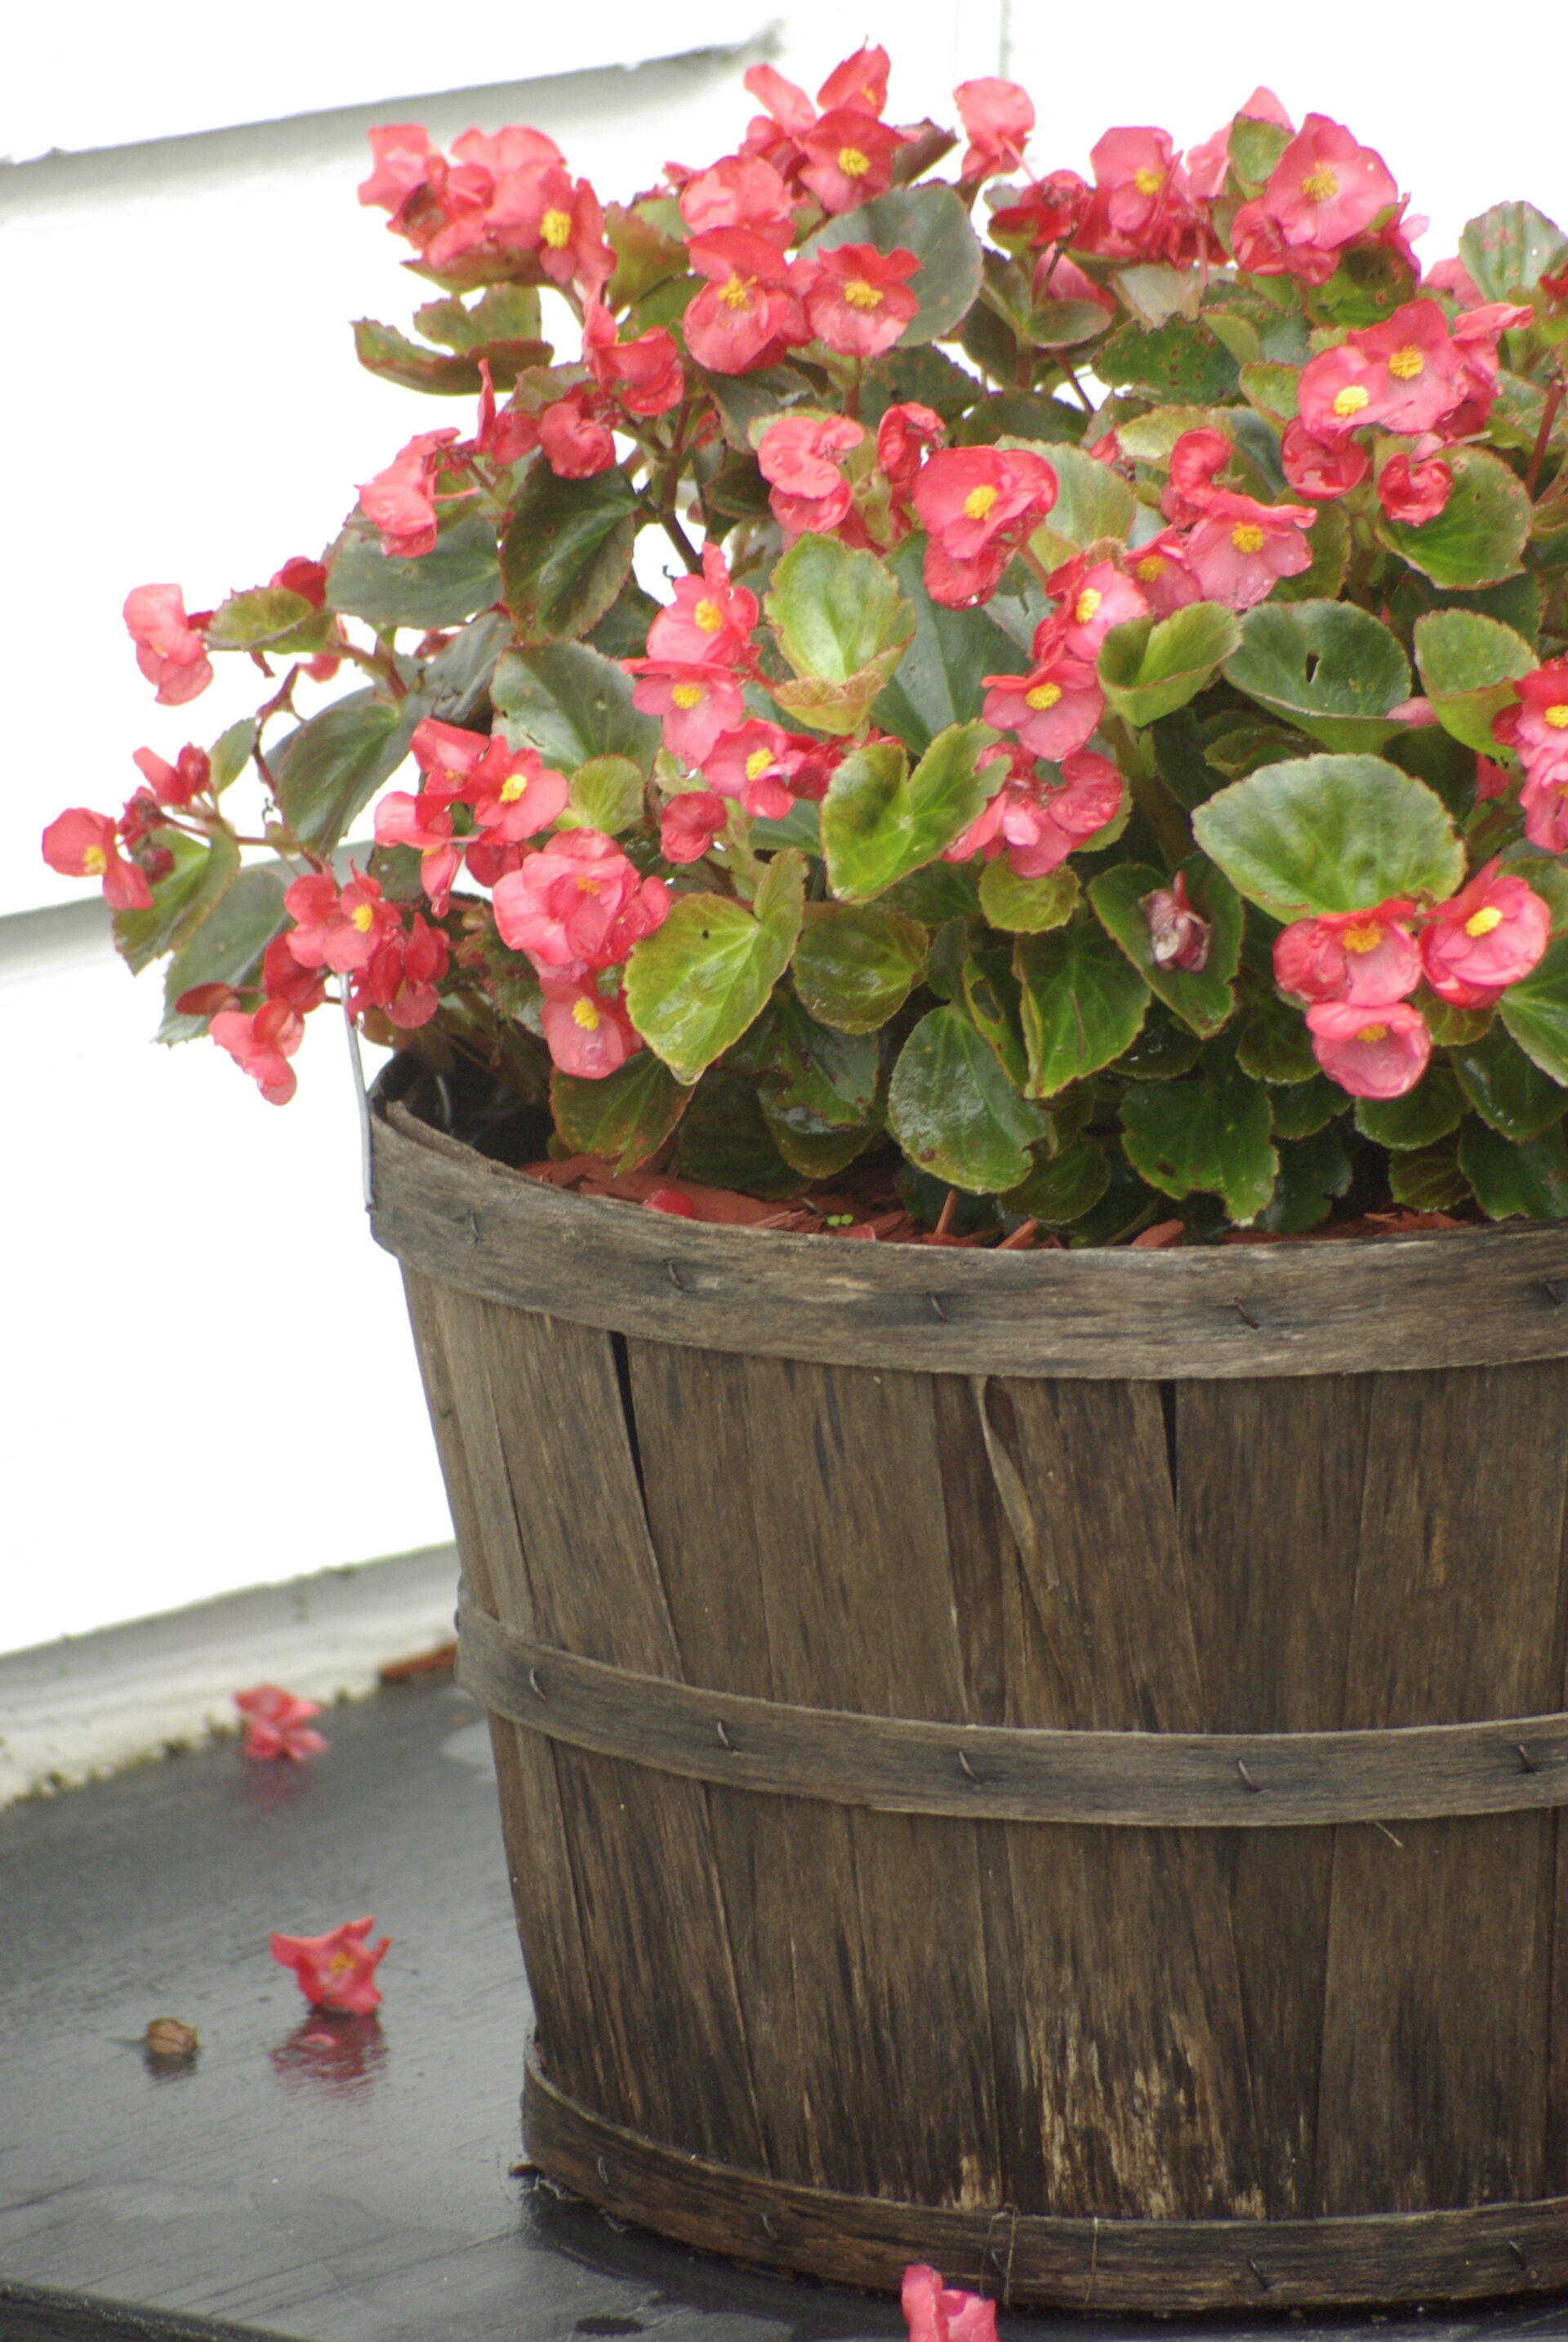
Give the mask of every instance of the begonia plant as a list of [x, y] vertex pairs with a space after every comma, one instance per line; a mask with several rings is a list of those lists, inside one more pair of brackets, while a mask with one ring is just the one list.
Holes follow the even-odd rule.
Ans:
[[[275, 1104], [289, 1099], [305, 1021], [326, 1001], [424, 1065], [447, 1125], [564, 1183], [679, 1212], [864, 1236], [1105, 1244], [1568, 1214], [1568, 236], [1523, 201], [1473, 220], [1454, 257], [1423, 270], [1405, 195], [1380, 153], [1322, 113], [1295, 125], [1266, 89], [1184, 156], [1158, 128], [1111, 129], [1078, 171], [1030, 160], [1034, 107], [1013, 83], [977, 78], [954, 93], [961, 132], [886, 119], [887, 55], [866, 46], [808, 95], [765, 65], [744, 76], [760, 109], [726, 155], [606, 204], [538, 130], [469, 131], [444, 155], [414, 125], [377, 130], [361, 201], [383, 209], [428, 291], [410, 334], [368, 320], [355, 327], [361, 363], [459, 414], [385, 455], [327, 550], [199, 612], [167, 583], [132, 592], [125, 619], [160, 705], [189, 706], [225, 655], [262, 671], [265, 702], [209, 746], [135, 755], [142, 783], [119, 816], [71, 809], [45, 833], [54, 868], [101, 875], [132, 967], [168, 957], [163, 1040], [210, 1035]], [[305, 694], [338, 676], [355, 687], [306, 713]]]

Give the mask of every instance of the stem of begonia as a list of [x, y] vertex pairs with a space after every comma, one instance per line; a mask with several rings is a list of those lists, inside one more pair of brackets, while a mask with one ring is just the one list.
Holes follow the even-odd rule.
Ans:
[[1538, 479], [1545, 459], [1552, 431], [1563, 399], [1565, 385], [1561, 372], [1546, 392], [1542, 420], [1523, 482], [1526, 494], [1533, 498]]

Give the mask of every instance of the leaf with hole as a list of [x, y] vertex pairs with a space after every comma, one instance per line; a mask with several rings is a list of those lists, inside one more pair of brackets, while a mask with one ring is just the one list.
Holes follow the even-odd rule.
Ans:
[[1270, 712], [1331, 748], [1348, 752], [1374, 751], [1402, 727], [1388, 713], [1411, 696], [1410, 669], [1395, 636], [1375, 617], [1354, 604], [1328, 600], [1308, 600], [1282, 606], [1265, 602], [1248, 612], [1242, 623], [1240, 646], [1224, 661], [1225, 680]]

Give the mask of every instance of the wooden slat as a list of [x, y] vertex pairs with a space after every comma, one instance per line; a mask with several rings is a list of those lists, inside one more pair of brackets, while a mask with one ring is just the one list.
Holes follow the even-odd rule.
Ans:
[[[1317, 2143], [1319, 2209], [1420, 2209], [1543, 2192], [1553, 1826], [1547, 1816], [1518, 1815], [1338, 1831], [1335, 1848]], [[1415, 1373], [1381, 1379], [1371, 1406], [1362, 1542], [1345, 1677], [1344, 1720], [1349, 1726], [1472, 1717], [1558, 1696], [1563, 1671], [1564, 1412], [1568, 1369], [1541, 1366], [1503, 1371]]]
[[[697, 1785], [659, 1779], [619, 1760], [560, 1747], [554, 1757], [586, 1952], [601, 1980], [598, 2000], [614, 2094], [599, 2100], [604, 2112], [656, 2136], [744, 2163], [761, 2152], [746, 2040], [735, 1988], [704, 1795]], [[469, 1304], [470, 1339], [485, 1364], [540, 1631], [564, 1648], [656, 1676], [678, 1673], [679, 1658], [642, 1506], [609, 1336], [507, 1310]]]
[[[1010, 2200], [1024, 2209], [1107, 2217], [1187, 2218], [1261, 2211], [1243, 2019], [1222, 1846], [1204, 1833], [1048, 1826], [1006, 1827], [1011, 1897], [1007, 1980], [1034, 2118], [1015, 2147]], [[992, 1386], [986, 1400], [993, 1429], [1021, 1484], [1025, 1637], [1009, 1658], [1010, 1721], [1025, 1726], [1149, 1732], [1201, 1728], [1205, 1719], [1179, 1552], [1160, 1395], [1146, 1386], [1016, 1382]]]
[[394, 1106], [373, 1116], [376, 1240], [425, 1274], [483, 1297], [636, 1336], [716, 1350], [926, 1372], [1088, 1378], [1247, 1377], [1513, 1361], [1568, 1356], [1568, 1228], [1503, 1227], [1339, 1244], [982, 1253], [860, 1243], [699, 1225], [619, 1203], [574, 1197], [478, 1156]]
[[[1340, 1726], [1362, 1508], [1370, 1377], [1325, 1376], [1249, 1383], [1183, 1382], [1173, 1391], [1179, 1511], [1185, 1573], [1210, 1726], [1225, 1733], [1333, 1733]], [[1316, 2121], [1333, 1838], [1325, 1830], [1263, 1831], [1233, 1835], [1225, 1847], [1263, 2197], [1272, 2217], [1314, 2211]], [[1372, 1780], [1385, 1773], [1389, 1745], [1382, 1735], [1362, 1759]], [[1527, 1780], [1520, 1772], [1513, 1736], [1500, 1736], [1500, 1771]]]

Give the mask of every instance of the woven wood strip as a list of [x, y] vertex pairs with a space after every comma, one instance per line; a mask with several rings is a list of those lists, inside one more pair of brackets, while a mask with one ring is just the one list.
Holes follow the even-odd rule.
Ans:
[[389, 1096], [383, 1076], [373, 1116], [374, 1236], [413, 1270], [484, 1299], [630, 1336], [712, 1350], [944, 1374], [1129, 1379], [1257, 1377], [1507, 1364], [1568, 1356], [1568, 1227], [1513, 1226], [1366, 1241], [1140, 1252], [1123, 1247], [1002, 1254], [863, 1244], [692, 1223], [616, 1202], [579, 1198], [527, 1177], [430, 1128]]
[[1568, 1804], [1568, 1713], [1456, 1725], [1338, 1732], [1230, 1735], [1060, 1730], [952, 1725], [811, 1708], [706, 1690], [625, 1670], [522, 1637], [466, 1601], [459, 1607], [460, 1680], [493, 1712], [565, 1743], [693, 1779], [871, 1809], [984, 1819], [1059, 1821], [1138, 1827], [1257, 1828], [1497, 1813]]
[[1023, 2214], [1011, 2206], [966, 2211], [801, 2187], [689, 2155], [614, 2125], [555, 2089], [531, 2052], [523, 2102], [527, 2154], [545, 2174], [610, 2212], [702, 2248], [868, 2288], [896, 2291], [905, 2265], [917, 2259], [939, 2266], [949, 2284], [980, 2290], [1013, 2307], [1086, 2310], [1323, 2307], [1552, 2291], [1568, 2284], [1568, 2197], [1418, 2213], [1279, 2220], [1102, 2220]]

